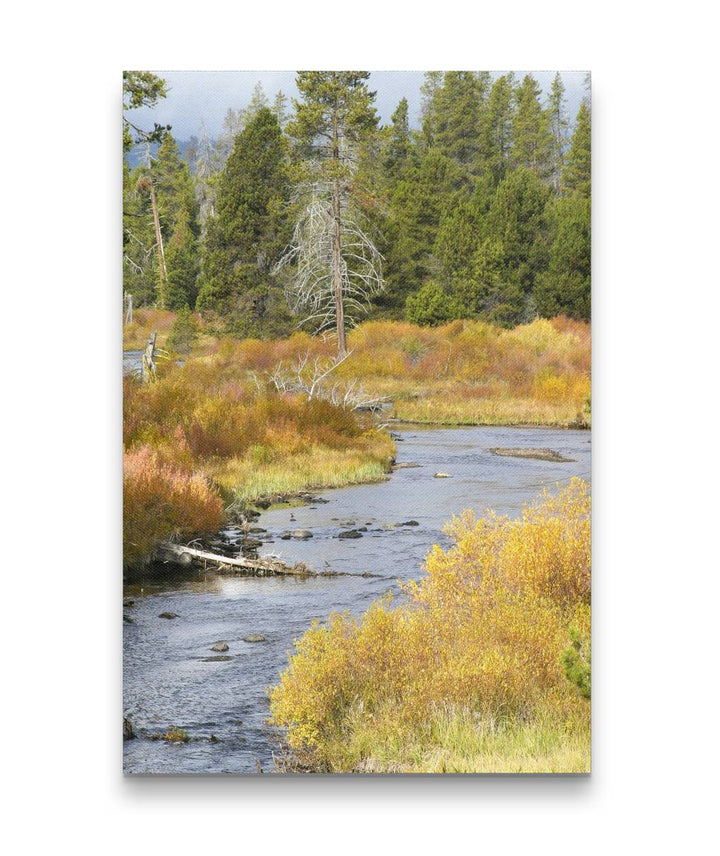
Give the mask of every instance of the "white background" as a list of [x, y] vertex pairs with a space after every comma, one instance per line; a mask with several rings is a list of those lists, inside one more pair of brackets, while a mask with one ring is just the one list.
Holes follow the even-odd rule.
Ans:
[[[2, 749], [6, 852], [96, 854], [257, 852], [698, 853], [710, 849], [717, 754], [717, 458], [718, 122], [710, 4], [519, 2], [505, 5], [449, 2], [400, 6], [389, 2], [289, 4], [160, 3], [111, 7], [71, 2], [15, 6], [4, 12], [2, 171], [3, 492], [3, 702]], [[373, 778], [123, 779], [121, 775], [120, 472], [120, 77], [122, 68], [589, 68], [593, 71], [594, 191], [594, 477], [594, 772], [590, 778]]]

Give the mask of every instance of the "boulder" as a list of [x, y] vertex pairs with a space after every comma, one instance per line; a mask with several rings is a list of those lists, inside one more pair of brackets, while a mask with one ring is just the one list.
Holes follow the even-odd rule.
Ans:
[[136, 737], [135, 733], [134, 733], [131, 721], [128, 717], [123, 717], [123, 740], [128, 740], [132, 739]]
[[224, 641], [218, 641], [212, 646], [210, 650], [222, 653], [229, 650], [229, 645]]
[[453, 477], [449, 474], [444, 472], [437, 472], [434, 474], [434, 478], [449, 478]]
[[418, 521], [414, 520], [408, 520], [397, 525], [402, 526], [408, 526], [413, 527], [418, 526], [420, 525]]
[[340, 539], [355, 539], [363, 537], [361, 532], [355, 528], [351, 530], [343, 531], [339, 533], [337, 537]]
[[173, 619], [179, 617], [178, 613], [167, 611], [166, 611], [159, 614], [160, 619], [161, 618], [168, 619]]
[[296, 529], [291, 532], [291, 537], [295, 539], [304, 540], [314, 537], [312, 531], [301, 529]]
[[243, 637], [243, 641], [250, 643], [254, 643], [267, 641], [265, 637], [261, 634], [257, 633], [253, 633]]

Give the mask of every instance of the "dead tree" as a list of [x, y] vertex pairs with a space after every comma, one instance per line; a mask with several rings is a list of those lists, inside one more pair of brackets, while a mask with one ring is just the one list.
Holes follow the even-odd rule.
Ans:
[[339, 357], [347, 354], [347, 326], [354, 326], [367, 310], [370, 299], [383, 289], [382, 257], [372, 241], [359, 225], [359, 217], [352, 213], [348, 199], [342, 200], [337, 181], [329, 185], [317, 184], [313, 186], [309, 199], [295, 227], [291, 243], [275, 268], [276, 272], [293, 265], [295, 269], [287, 288], [290, 305], [295, 313], [302, 316], [301, 325], [309, 324], [316, 333], [334, 329], [337, 339]]

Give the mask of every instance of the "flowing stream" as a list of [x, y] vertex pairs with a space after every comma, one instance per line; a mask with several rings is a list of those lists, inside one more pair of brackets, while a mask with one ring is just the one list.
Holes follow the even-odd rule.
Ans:
[[[348, 574], [332, 577], [230, 577], [195, 571], [127, 586], [124, 631], [124, 709], [138, 737], [124, 742], [125, 773], [202, 774], [271, 771], [280, 745], [280, 731], [269, 725], [268, 687], [277, 683], [295, 639], [317, 618], [323, 621], [331, 611], [362, 612], [387, 590], [397, 591], [397, 581], [421, 577], [424, 557], [434, 543], [448, 545], [441, 528], [451, 517], [466, 508], [515, 516], [546, 487], [566, 484], [573, 475], [590, 480], [591, 448], [588, 431], [499, 427], [401, 429], [397, 446], [397, 462], [420, 465], [396, 470], [386, 482], [326, 491], [317, 505], [274, 508], [264, 513], [256, 524], [268, 531], [260, 555], [276, 554], [288, 562], [303, 561], [316, 570], [330, 569]], [[487, 450], [495, 447], [548, 448], [573, 461], [563, 462], [496, 456]], [[192, 739], [186, 743], [171, 743], [151, 738], [174, 727], [185, 729]], [[306, 540], [280, 540], [281, 533], [296, 529], [308, 529], [314, 536]], [[340, 531], [367, 527], [357, 539], [338, 539]], [[230, 648], [221, 656], [209, 649], [222, 639]], [[265, 642], [242, 641], [249, 634], [261, 634]], [[173, 620], [159, 617], [164, 611], [178, 614]], [[434, 478], [436, 472], [447, 472], [451, 478]]]

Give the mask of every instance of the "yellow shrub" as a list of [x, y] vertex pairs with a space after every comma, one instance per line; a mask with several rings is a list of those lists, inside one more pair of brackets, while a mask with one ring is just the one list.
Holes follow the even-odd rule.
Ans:
[[297, 650], [270, 699], [274, 722], [288, 727], [289, 744], [299, 750], [311, 750], [316, 763], [334, 766], [333, 753], [341, 742], [351, 740], [354, 730], [368, 732], [378, 711], [409, 734], [438, 709], [461, 708], [488, 717], [531, 717], [536, 709], [554, 706], [561, 718], [567, 704], [578, 704], [575, 687], [566, 679], [560, 657], [569, 643], [571, 625], [588, 631], [590, 590], [590, 525], [587, 486], [577, 478], [555, 498], [546, 493], [517, 520], [491, 515], [479, 520], [470, 511], [453, 520], [447, 530], [455, 544], [446, 551], [436, 545], [426, 559], [427, 577], [404, 586], [408, 601], [394, 608], [388, 597], [372, 606], [359, 621], [347, 615], [332, 615], [325, 627], [315, 623], [297, 643]]

